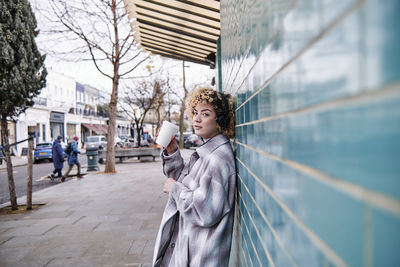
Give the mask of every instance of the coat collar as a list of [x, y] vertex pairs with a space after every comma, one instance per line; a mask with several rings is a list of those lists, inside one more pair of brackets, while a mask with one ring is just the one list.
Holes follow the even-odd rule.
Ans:
[[224, 144], [230, 141], [223, 135], [221, 134], [218, 135], [212, 138], [205, 143], [200, 147], [196, 149], [197, 154], [198, 152], [199, 157], [204, 157], [208, 155], [214, 151], [215, 149]]

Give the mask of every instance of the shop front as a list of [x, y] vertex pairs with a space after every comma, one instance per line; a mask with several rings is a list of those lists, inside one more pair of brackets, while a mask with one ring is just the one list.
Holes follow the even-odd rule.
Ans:
[[[49, 122], [49, 110], [44, 108], [37, 108], [29, 108], [25, 113], [21, 115], [17, 121], [15, 131], [16, 141], [20, 141], [26, 139], [30, 136], [33, 138], [35, 147], [37, 143], [46, 142], [50, 142], [50, 138], [49, 131], [50, 133]], [[22, 153], [23, 148], [27, 148], [28, 144], [26, 141], [17, 145], [18, 154]]]
[[86, 123], [82, 123], [81, 126], [81, 133], [83, 145], [86, 140], [86, 139], [88, 136], [97, 135], [102, 135], [106, 136], [107, 134], [108, 125], [102, 124], [96, 124]]
[[64, 140], [65, 139], [64, 128], [64, 113], [58, 112], [51, 112], [50, 115], [50, 138], [53, 140], [57, 138], [58, 136], [62, 136]]

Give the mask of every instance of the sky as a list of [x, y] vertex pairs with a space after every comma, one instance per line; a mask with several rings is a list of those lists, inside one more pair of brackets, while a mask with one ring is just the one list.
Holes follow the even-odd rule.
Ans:
[[[37, 44], [42, 53], [47, 53], [45, 64], [47, 69], [60, 73], [72, 78], [81, 83], [90, 85], [100, 90], [107, 92], [111, 92], [112, 82], [110, 78], [106, 77], [99, 72], [92, 61], [81, 61], [77, 60], [73, 62], [64, 59], [58, 55], [49, 54], [47, 49], [62, 49], [76, 45], [73, 41], [69, 42], [65, 41], [54, 41], [51, 35], [47, 31], [49, 27], [53, 27], [48, 20], [39, 9], [48, 9], [48, 0], [30, 0], [31, 5], [37, 20], [38, 28], [41, 32], [36, 39]], [[158, 56], [154, 56], [151, 62], [145, 62], [138, 68], [136, 72], [138, 76], [147, 75], [146, 65], [151, 65], [156, 69], [164, 63], [163, 75], [167, 74], [174, 77], [176, 82], [175, 87], [181, 86], [182, 74], [182, 62], [170, 59], [163, 60]], [[215, 70], [210, 69], [208, 66], [187, 62], [186, 64], [186, 75], [187, 87], [191, 89], [196, 85], [204, 84], [208, 82], [207, 86], [215, 74]]]

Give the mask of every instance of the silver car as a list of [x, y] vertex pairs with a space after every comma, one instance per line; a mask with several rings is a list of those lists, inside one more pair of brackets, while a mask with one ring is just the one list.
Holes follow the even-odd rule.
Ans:
[[107, 140], [105, 136], [88, 136], [86, 139], [86, 149], [92, 149], [96, 148], [101, 149], [105, 149], [107, 145]]

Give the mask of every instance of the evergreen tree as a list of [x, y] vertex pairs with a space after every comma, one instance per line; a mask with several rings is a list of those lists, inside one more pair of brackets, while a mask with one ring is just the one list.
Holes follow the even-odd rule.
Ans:
[[33, 98], [39, 94], [41, 90], [45, 85], [47, 72], [44, 66], [44, 61], [45, 57], [40, 54], [35, 42], [35, 38], [38, 34], [36, 20], [28, 0], [0, 0], [0, 103], [1, 131], [2, 143], [4, 147], [4, 154], [7, 161], [7, 168], [10, 194], [10, 198], [12, 209], [18, 208], [12, 171], [12, 164], [10, 158], [7, 119], [16, 118], [28, 108], [33, 105]]

